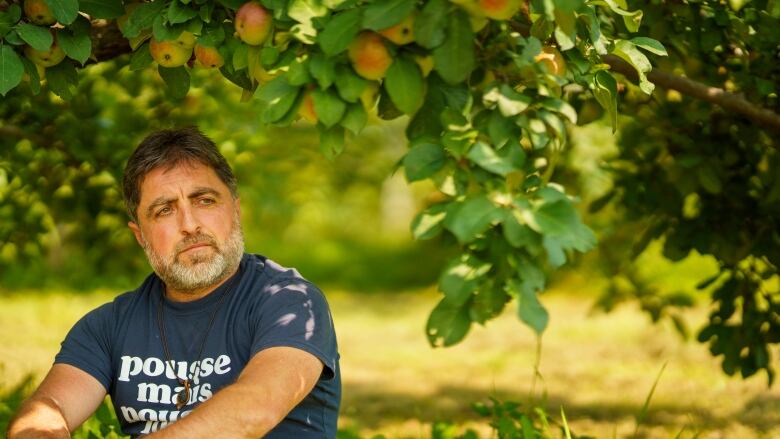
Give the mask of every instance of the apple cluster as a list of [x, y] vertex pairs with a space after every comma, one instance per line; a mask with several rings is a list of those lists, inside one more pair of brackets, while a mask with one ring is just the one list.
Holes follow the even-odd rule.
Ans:
[[[28, 45], [24, 48], [24, 55], [38, 67], [40, 74], [44, 68], [54, 66], [62, 62], [66, 55], [62, 48], [58, 44], [56, 30], [52, 28], [51, 31], [53, 37], [52, 44], [49, 49], [44, 51], [36, 49]], [[57, 20], [48, 4], [43, 0], [24, 0], [23, 9], [25, 16], [29, 22], [41, 26], [50, 26], [55, 24]]]

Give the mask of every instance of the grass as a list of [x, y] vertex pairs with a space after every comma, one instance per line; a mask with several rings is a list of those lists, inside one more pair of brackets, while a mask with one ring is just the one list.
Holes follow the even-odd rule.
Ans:
[[[423, 329], [426, 317], [439, 295], [432, 290], [365, 295], [326, 289], [337, 325], [343, 373], [344, 389], [340, 427], [367, 437], [380, 432], [389, 438], [429, 437], [433, 421], [449, 420], [487, 433], [485, 423], [470, 408], [471, 403], [491, 396], [523, 402], [542, 401], [550, 414], [564, 410], [572, 431], [602, 438], [633, 437], [639, 413], [643, 415], [638, 437], [650, 438], [693, 437], [755, 438], [780, 437], [780, 388], [767, 389], [764, 376], [744, 380], [725, 376], [702, 344], [682, 341], [670, 324], [651, 325], [648, 318], [629, 304], [610, 314], [592, 313], [587, 281], [573, 277], [565, 279], [542, 298], [551, 315], [551, 324], [544, 336], [540, 369], [543, 380], [536, 383], [537, 395], [532, 395], [536, 341], [531, 331], [519, 323], [513, 313], [512, 303], [504, 315], [482, 327], [474, 327], [464, 343], [448, 349], [431, 349], [425, 340]], [[26, 291], [0, 296], [0, 388], [8, 389], [32, 372], [39, 380], [48, 368], [68, 328], [87, 310], [110, 299], [111, 293], [103, 292], [75, 295], [59, 292]], [[707, 312], [700, 306], [685, 314], [694, 328], [701, 325]], [[647, 408], [642, 407], [652, 389], [652, 400]], [[656, 378], [665, 363], [667, 367], [656, 384]]]

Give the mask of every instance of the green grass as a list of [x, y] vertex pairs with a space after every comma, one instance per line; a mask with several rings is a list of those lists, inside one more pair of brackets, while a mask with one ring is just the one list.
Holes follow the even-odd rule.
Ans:
[[[643, 413], [638, 438], [671, 438], [682, 431], [681, 438], [699, 437], [766, 438], [780, 437], [780, 388], [766, 389], [764, 376], [745, 381], [725, 376], [702, 344], [682, 341], [669, 323], [653, 326], [648, 318], [629, 304], [610, 314], [592, 313], [586, 279], [570, 277], [542, 297], [551, 314], [551, 324], [544, 336], [540, 369], [543, 380], [536, 383], [537, 395], [530, 395], [536, 344], [533, 333], [516, 320], [511, 303], [506, 314], [482, 327], [474, 327], [464, 342], [452, 348], [432, 350], [426, 343], [423, 331], [425, 318], [439, 296], [432, 289], [389, 294], [356, 295], [345, 291], [326, 290], [336, 322], [342, 360], [344, 390], [340, 427], [367, 437], [380, 432], [389, 438], [429, 437], [432, 422], [446, 419], [477, 430], [487, 437], [488, 427], [469, 406], [490, 396], [505, 400], [542, 402], [551, 415], [563, 409], [572, 432], [604, 438], [632, 437], [639, 413]], [[69, 327], [89, 309], [111, 298], [110, 292], [96, 292], [77, 296], [61, 292], [42, 293], [31, 291], [0, 296], [0, 388], [9, 389], [31, 372], [39, 379], [47, 369]], [[707, 310], [698, 307], [685, 314], [693, 328], [702, 325]], [[668, 363], [645, 412], [643, 406], [663, 364]]]

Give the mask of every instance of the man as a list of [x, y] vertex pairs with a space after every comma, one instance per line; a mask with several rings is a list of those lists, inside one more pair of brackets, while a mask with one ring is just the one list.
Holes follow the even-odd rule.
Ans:
[[145, 252], [154, 271], [137, 290], [125, 294], [85, 315], [69, 332], [47, 376], [31, 397], [23, 404], [8, 430], [8, 438], [66, 438], [95, 411], [109, 393], [124, 434], [157, 438], [334, 438], [341, 390], [336, 340], [330, 313], [322, 293], [295, 270], [284, 268], [263, 256], [244, 254], [236, 178], [214, 144], [195, 128], [157, 131], [145, 138], [128, 160], [123, 179], [124, 198], [131, 220], [128, 225]]

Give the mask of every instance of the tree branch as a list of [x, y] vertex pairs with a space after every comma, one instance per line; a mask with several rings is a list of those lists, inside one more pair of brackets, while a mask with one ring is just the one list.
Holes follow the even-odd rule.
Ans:
[[[708, 86], [690, 79], [654, 69], [647, 74], [647, 79], [658, 86], [677, 91], [688, 96], [720, 106], [726, 110], [743, 116], [760, 125], [773, 131], [780, 132], [780, 115], [770, 110], [753, 104], [742, 97], [719, 88]], [[606, 55], [601, 58], [611, 66], [612, 71], [622, 74], [631, 80], [636, 81], [638, 77], [635, 68], [624, 60], [614, 55]]]

